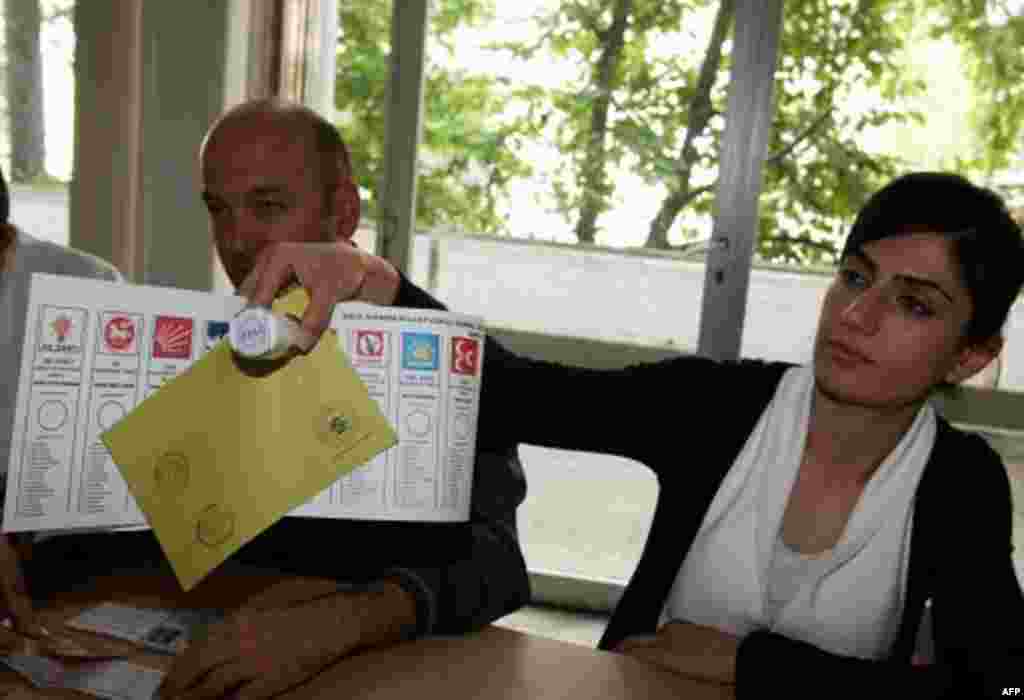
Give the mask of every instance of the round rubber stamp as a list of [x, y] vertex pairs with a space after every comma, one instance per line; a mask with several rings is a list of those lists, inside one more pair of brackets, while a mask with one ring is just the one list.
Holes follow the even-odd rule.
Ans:
[[331, 446], [338, 446], [348, 439], [354, 426], [353, 418], [349, 413], [347, 405], [337, 402], [333, 402], [324, 405], [315, 420], [314, 431], [317, 438], [321, 443]]
[[153, 477], [157, 492], [162, 495], [172, 496], [182, 493], [189, 484], [190, 468], [188, 459], [183, 453], [172, 451], [161, 454], [155, 459]]
[[209, 547], [215, 547], [223, 544], [234, 535], [236, 522], [234, 513], [229, 509], [218, 504], [211, 504], [201, 511], [196, 521], [195, 534], [197, 542]]

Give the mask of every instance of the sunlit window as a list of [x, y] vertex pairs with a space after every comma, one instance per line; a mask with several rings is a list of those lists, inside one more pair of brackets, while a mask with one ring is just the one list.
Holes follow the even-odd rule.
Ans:
[[68, 243], [68, 184], [72, 176], [74, 113], [73, 63], [75, 40], [72, 18], [73, 0], [19, 0], [0, 4], [0, 18], [3, 28], [0, 52], [0, 161], [11, 190], [11, 220], [32, 236], [64, 244]]
[[[575, 338], [581, 342], [608, 341], [695, 352], [726, 120], [735, 5], [715, 2], [610, 3], [549, 0], [435, 0], [427, 34], [427, 67], [417, 189], [417, 219], [411, 275], [456, 310], [481, 315], [492, 328]], [[1017, 208], [1024, 206], [1024, 161], [1021, 136], [1024, 90], [1019, 80], [1024, 7], [1008, 2], [998, 16], [987, 15], [983, 4], [939, 8], [916, 14], [917, 4], [865, 6], [849, 0], [824, 3], [785, 3], [776, 74], [770, 144], [763, 170], [755, 252], [742, 337], [742, 356], [797, 362], [809, 361], [820, 304], [845, 233], [866, 196], [896, 173], [911, 169], [954, 169], [998, 190]], [[522, 451], [531, 491], [519, 517], [530, 567], [589, 577], [625, 580], [635, 565], [653, 506], [656, 485], [642, 466], [618, 460], [525, 447]], [[364, 196], [375, 212], [381, 168], [391, 2], [341, 3], [336, 117], [352, 146]], [[973, 383], [1013, 391], [1024, 389], [1024, 371], [1011, 352]], [[1007, 329], [1010, 349], [1024, 329], [1016, 310]], [[573, 517], [565, 518], [564, 504], [583, 487], [589, 498], [573, 500]], [[1002, 62], [986, 61], [988, 45]], [[986, 23], [990, 34], [971, 30]]]

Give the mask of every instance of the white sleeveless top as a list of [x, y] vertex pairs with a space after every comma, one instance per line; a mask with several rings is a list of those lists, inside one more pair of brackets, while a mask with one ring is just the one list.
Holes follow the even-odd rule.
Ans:
[[[866, 484], [842, 534], [828, 556], [809, 564], [775, 554], [782, 519], [802, 458], [815, 382], [812, 366], [787, 369], [774, 396], [720, 486], [687, 553], [663, 609], [662, 620], [678, 619], [716, 628], [740, 638], [757, 629], [766, 628], [787, 637], [811, 644], [831, 653], [868, 659], [883, 658], [888, 652], [900, 625], [909, 556], [914, 494], [934, 443], [936, 431], [935, 407], [925, 402], [909, 429]], [[679, 468], [699, 469], [699, 463]]]

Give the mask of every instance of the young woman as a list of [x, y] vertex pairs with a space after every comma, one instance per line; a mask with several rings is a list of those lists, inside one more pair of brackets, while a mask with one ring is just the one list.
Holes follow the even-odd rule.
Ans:
[[[1011, 497], [1005, 466], [982, 438], [957, 430], [939, 416], [929, 400], [936, 390], [974, 376], [1001, 352], [1001, 329], [1024, 281], [1024, 242], [1000, 197], [954, 174], [917, 172], [897, 179], [875, 194], [856, 218], [821, 313], [812, 361], [807, 366], [686, 357], [610, 371], [588, 370], [517, 357], [489, 338], [485, 352], [477, 449], [500, 449], [520, 443], [623, 455], [651, 467], [660, 486], [653, 522], [640, 560], [600, 642], [600, 648], [619, 650], [687, 675], [735, 685], [736, 697], [815, 696], [999, 697], [1004, 688], [1024, 686], [1024, 599], [1011, 562]], [[244, 286], [255, 303], [268, 303], [287, 280], [298, 277], [313, 297], [304, 322], [314, 336], [323, 331], [333, 303], [363, 292], [360, 299], [409, 307], [442, 307], [381, 259], [340, 243], [334, 246], [265, 246]], [[925, 666], [912, 663], [917, 631], [929, 600], [936, 662]]]
[[[865, 697], [874, 691], [916, 697], [978, 697], [1024, 683], [1024, 601], [1011, 562], [1011, 496], [1004, 465], [982, 438], [956, 430], [938, 415], [928, 399], [942, 386], [961, 382], [983, 369], [1002, 350], [1001, 328], [1024, 280], [1022, 233], [996, 195], [952, 174], [917, 173], [898, 178], [873, 196], [855, 221], [822, 309], [812, 362], [808, 366], [684, 358], [599, 372], [514, 356], [492, 340], [486, 346], [478, 444], [493, 447], [520, 442], [627, 456], [650, 466], [660, 482], [658, 502], [642, 557], [599, 645], [622, 651], [686, 674], [736, 684], [737, 697], [765, 696], [765, 691]], [[926, 602], [930, 600], [937, 663], [920, 667], [910, 662]], [[437, 303], [403, 278], [394, 304], [426, 307]]]

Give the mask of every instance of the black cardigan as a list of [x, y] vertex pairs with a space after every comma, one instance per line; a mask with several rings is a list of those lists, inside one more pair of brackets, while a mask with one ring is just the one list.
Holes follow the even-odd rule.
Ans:
[[[720, 483], [749, 436], [790, 364], [749, 361], [722, 363], [698, 357], [684, 357], [617, 370], [590, 370], [534, 360], [513, 354], [490, 337], [485, 346], [477, 449], [498, 449], [519, 443], [627, 456], [648, 466], [659, 480], [659, 493], [651, 527], [641, 558], [598, 646], [608, 650], [629, 634], [653, 634], [669, 591]], [[882, 697], [947, 698], [999, 697], [1003, 687], [1024, 687], [1024, 599], [1012, 565], [1012, 502], [1007, 474], [999, 456], [981, 437], [957, 430], [940, 418], [934, 448], [917, 490], [904, 609], [897, 637], [886, 661], [871, 661], [839, 656], [765, 630], [752, 632], [741, 641], [737, 660], [736, 697], [804, 696], [864, 697], [877, 692]], [[924, 605], [931, 598], [936, 665], [925, 667], [910, 664]], [[401, 300], [412, 307], [437, 302], [403, 279]]]

